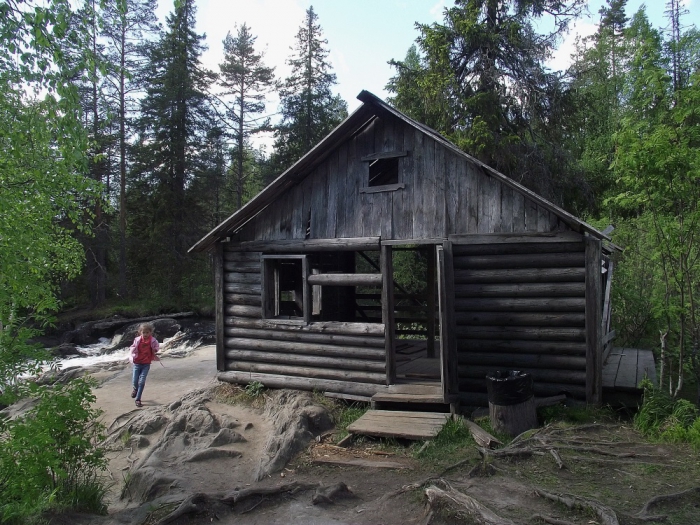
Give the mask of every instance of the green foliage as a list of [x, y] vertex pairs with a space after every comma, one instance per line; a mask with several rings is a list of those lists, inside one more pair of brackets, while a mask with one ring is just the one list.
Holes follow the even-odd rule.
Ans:
[[605, 407], [601, 408], [586, 405], [584, 406], [565, 406], [562, 403], [538, 409], [538, 419], [545, 425], [555, 422], [564, 423], [568, 423], [576, 425], [603, 421], [611, 419], [613, 416], [611, 411]]
[[294, 53], [286, 62], [293, 68], [290, 76], [286, 78], [280, 90], [280, 102], [282, 119], [275, 132], [275, 151], [271, 160], [278, 174], [282, 172], [298, 160], [347, 116], [347, 103], [338, 95], [333, 95], [331, 89], [336, 82], [336, 77], [327, 58], [329, 53], [317, 15], [312, 6], [307, 9], [305, 19], [296, 36]]
[[341, 401], [335, 402], [335, 408], [330, 410], [334, 422], [338, 431], [337, 438], [341, 439], [348, 434], [347, 427], [366, 413], [369, 408], [369, 404], [356, 403], [346, 404]]
[[[445, 9], [443, 23], [418, 24], [417, 48], [410, 48], [405, 60], [389, 62], [397, 69], [397, 75], [389, 81], [387, 88], [393, 95], [392, 101], [399, 109], [440, 132], [462, 149], [555, 202], [576, 204], [580, 197], [573, 189], [587, 186], [584, 181], [578, 179], [578, 174], [569, 154], [563, 147], [568, 114], [571, 110], [570, 99], [559, 76], [548, 71], [545, 64], [557, 38], [582, 6], [581, 1], [564, 2], [545, 0], [530, 1], [458, 0], [453, 7]], [[544, 13], [551, 14], [555, 28], [550, 34], [541, 34], [533, 27]]]
[[675, 399], [664, 391], [655, 387], [650, 381], [645, 380], [642, 384], [644, 391], [643, 403], [634, 419], [635, 427], [645, 435], [663, 442], [679, 443], [688, 442], [696, 449], [700, 449], [700, 412], [694, 404], [684, 399]]
[[245, 388], [245, 392], [247, 396], [254, 399], [260, 396], [264, 392], [265, 388], [261, 382], [257, 381], [250, 382]]
[[0, 421], [0, 516], [4, 522], [22, 523], [28, 517], [50, 509], [68, 508], [103, 513], [106, 509], [102, 501], [105, 491], [104, 485], [97, 474], [106, 464], [103, 451], [97, 444], [103, 437], [103, 425], [96, 422], [99, 412], [90, 406], [96, 400], [90, 389], [95, 385], [86, 379], [76, 379], [68, 384], [49, 387], [32, 386], [31, 392], [37, 399], [37, 404], [21, 418]]
[[432, 442], [425, 446], [421, 442], [413, 453], [416, 458], [433, 466], [437, 465], [452, 464], [455, 462], [455, 458], [467, 458], [470, 454], [476, 456], [475, 443], [468, 428], [462, 419], [457, 419], [449, 419]]

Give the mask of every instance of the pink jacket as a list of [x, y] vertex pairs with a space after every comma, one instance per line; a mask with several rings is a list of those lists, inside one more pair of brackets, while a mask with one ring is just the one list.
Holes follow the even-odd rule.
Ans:
[[[139, 364], [150, 364], [154, 360], [159, 360], [158, 356], [156, 355], [159, 350], [159, 343], [156, 338], [152, 334], [151, 339], [151, 354], [145, 358], [148, 360], [142, 360]], [[137, 336], [132, 344], [130, 348], [130, 362], [134, 363], [136, 358], [138, 357], [138, 348], [140, 341], [141, 343], [142, 336]]]

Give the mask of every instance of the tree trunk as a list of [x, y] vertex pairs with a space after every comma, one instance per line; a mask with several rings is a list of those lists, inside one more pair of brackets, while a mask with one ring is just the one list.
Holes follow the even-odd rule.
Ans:
[[527, 430], [538, 427], [534, 396], [527, 400], [518, 404], [504, 406], [500, 405], [496, 405], [489, 401], [489, 414], [492, 427], [497, 433], [504, 433], [512, 437], [516, 436]]

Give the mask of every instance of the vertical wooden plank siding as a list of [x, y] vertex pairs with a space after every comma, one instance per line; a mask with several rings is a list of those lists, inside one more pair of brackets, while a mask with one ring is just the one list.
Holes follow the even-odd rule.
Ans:
[[427, 235], [434, 238], [446, 236], [446, 226], [447, 218], [445, 204], [445, 187], [446, 165], [446, 152], [444, 148], [435, 141], [431, 139], [432, 145], [433, 157], [429, 191], [431, 195], [431, 207], [433, 211], [428, 218], [430, 222], [430, 228]]
[[526, 232], [525, 223], [525, 201], [524, 197], [521, 193], [513, 191], [513, 232]]
[[417, 238], [421, 238], [425, 235], [424, 231], [425, 213], [424, 203], [425, 191], [425, 167], [424, 163], [425, 149], [425, 143], [427, 139], [423, 133], [414, 129], [414, 137], [413, 164], [414, 168], [413, 177], [413, 188], [412, 219], [412, 225], [413, 235]]
[[349, 171], [347, 162], [348, 154], [348, 144], [344, 143], [338, 149], [336, 181], [337, 194], [335, 198], [337, 202], [336, 209], [336, 236], [340, 238], [346, 237], [346, 223], [348, 192], [348, 179]]
[[338, 154], [337, 150], [330, 154], [326, 162], [325, 178], [326, 180], [326, 205], [327, 209], [326, 214], [326, 227], [324, 233], [323, 238], [334, 238], [337, 236], [336, 229], [337, 214], [338, 204], [338, 200], [344, 197], [339, 190]]
[[586, 287], [586, 342], [587, 346], [586, 361], [586, 401], [591, 404], [600, 404], [602, 400], [602, 336], [601, 332], [602, 312], [601, 253], [601, 241], [586, 234], [585, 239]]
[[445, 212], [445, 236], [461, 231], [459, 225], [459, 213], [461, 197], [459, 190], [458, 180], [465, 175], [457, 171], [457, 167], [458, 163], [456, 155], [450, 151], [446, 151], [444, 180]]
[[466, 233], [478, 233], [481, 220], [481, 214], [479, 193], [485, 181], [475, 166], [465, 160], [467, 159], [461, 159], [460, 164], [466, 175], [466, 190], [463, 198], [466, 199], [466, 208], [467, 216], [466, 227], [467, 225]]
[[391, 246], [386, 245], [382, 245], [380, 257], [381, 259], [380, 263], [383, 282], [382, 289], [382, 321], [385, 327], [386, 374], [386, 385], [394, 384], [396, 375], [396, 366], [394, 345], [395, 329], [394, 306], [393, 271], [392, 250]]
[[416, 174], [415, 162], [414, 139], [413, 129], [405, 126], [402, 127], [403, 149], [408, 151], [408, 155], [399, 159], [399, 170], [400, 168], [399, 180], [405, 184], [404, 188], [395, 192], [396, 194], [392, 200], [393, 214], [392, 212], [393, 237], [397, 239], [410, 239], [414, 238], [413, 225], [414, 201]]
[[215, 324], [216, 338], [216, 354], [217, 370], [221, 371], [225, 370], [224, 340], [224, 291], [223, 287], [224, 283], [223, 271], [223, 244], [217, 242], [214, 255], [214, 277], [216, 326]]
[[507, 187], [503, 187], [501, 194], [501, 218], [499, 231], [505, 233], [511, 233], [514, 229], [514, 189]]

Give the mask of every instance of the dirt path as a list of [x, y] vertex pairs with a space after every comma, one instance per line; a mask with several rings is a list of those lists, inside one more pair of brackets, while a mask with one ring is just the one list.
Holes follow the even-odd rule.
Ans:
[[[202, 346], [185, 358], [174, 358], [162, 357], [163, 366], [155, 362], [151, 366], [142, 399], [144, 407], [168, 405], [180, 399], [185, 393], [205, 387], [216, 378], [216, 366], [215, 345]], [[131, 366], [127, 364], [123, 369], [116, 372], [101, 372], [93, 375], [102, 383], [94, 392], [96, 396], [96, 405], [104, 411], [103, 420], [108, 427], [119, 416], [135, 409], [134, 400], [130, 397], [131, 389]]]

